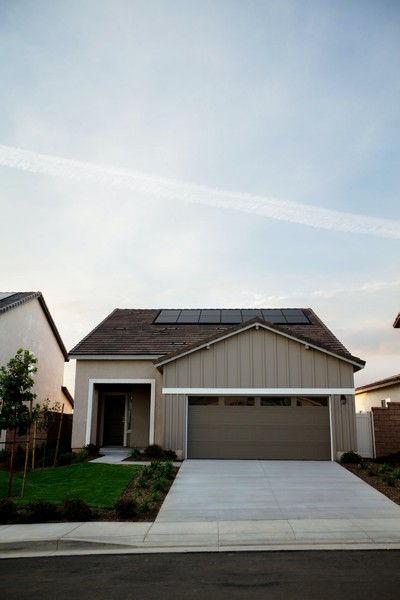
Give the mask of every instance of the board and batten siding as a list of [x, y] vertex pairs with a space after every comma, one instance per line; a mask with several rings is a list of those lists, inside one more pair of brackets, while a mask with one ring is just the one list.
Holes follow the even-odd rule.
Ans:
[[[312, 348], [306, 349], [304, 344], [260, 327], [259, 329], [252, 328], [221, 340], [209, 346], [181, 357], [163, 366], [163, 388], [227, 388], [238, 389], [265, 388], [322, 389], [354, 388], [353, 365], [339, 358]], [[354, 396], [347, 395], [347, 403], [343, 406], [338, 395], [329, 395], [334, 459], [341, 452], [357, 449], [356, 434]], [[186, 444], [187, 410], [187, 394], [164, 394], [164, 447], [185, 451]]]

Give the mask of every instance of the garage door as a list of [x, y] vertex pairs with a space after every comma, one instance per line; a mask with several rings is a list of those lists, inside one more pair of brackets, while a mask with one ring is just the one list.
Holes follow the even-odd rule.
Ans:
[[188, 458], [250, 459], [323, 460], [331, 460], [328, 397], [221, 397], [191, 396], [188, 402]]

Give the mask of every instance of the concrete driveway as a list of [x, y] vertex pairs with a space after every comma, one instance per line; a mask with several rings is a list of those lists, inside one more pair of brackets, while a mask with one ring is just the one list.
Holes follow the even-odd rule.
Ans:
[[368, 519], [400, 517], [400, 507], [339, 465], [333, 462], [309, 461], [216, 460], [185, 460], [157, 518], [156, 523], [181, 522], [275, 520], [307, 519]]

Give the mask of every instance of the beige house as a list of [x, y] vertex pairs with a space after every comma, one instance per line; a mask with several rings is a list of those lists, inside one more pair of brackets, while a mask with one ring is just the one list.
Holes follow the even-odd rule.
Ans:
[[[36, 399], [39, 403], [48, 399], [53, 402], [64, 404], [64, 413], [71, 413], [73, 409], [73, 400], [67, 389], [63, 385], [65, 362], [69, 360], [67, 352], [41, 292], [0, 292], [0, 364], [5, 366], [16, 353], [19, 348], [26, 349], [34, 353], [38, 360], [33, 391], [38, 395]], [[5, 430], [1, 434], [0, 443], [5, 441]]]
[[370, 412], [372, 407], [386, 407], [391, 402], [400, 402], [400, 374], [399, 374], [356, 388], [355, 393], [356, 412]]
[[176, 450], [184, 458], [239, 458], [336, 460], [342, 452], [357, 449], [353, 373], [364, 367], [364, 361], [350, 354], [311, 309], [246, 309], [144, 310], [116, 309], [70, 352], [70, 358], [76, 359], [75, 409], [72, 439], [73, 448], [78, 449], [90, 442], [103, 446], [141, 447], [154, 443]]

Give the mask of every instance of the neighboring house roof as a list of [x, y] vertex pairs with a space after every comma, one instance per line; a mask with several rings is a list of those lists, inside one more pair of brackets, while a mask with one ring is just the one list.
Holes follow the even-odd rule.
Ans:
[[396, 317], [394, 321], [393, 326], [395, 328], [400, 328], [400, 312], [399, 312]]
[[36, 299], [38, 300], [44, 312], [51, 329], [65, 358], [65, 362], [69, 360], [67, 351], [63, 343], [60, 335], [41, 292], [0, 292], [0, 316], [8, 311], [12, 310], [23, 304]]
[[[162, 310], [116, 309], [78, 344], [71, 351], [69, 355], [73, 358], [96, 356], [147, 356], [155, 358], [176, 356], [189, 351], [207, 342], [223, 337], [229, 333], [233, 333], [257, 322], [273, 331], [286, 335], [356, 363], [360, 369], [365, 365], [364, 361], [350, 354], [346, 349], [310, 308], [301, 309], [279, 309], [287, 312], [294, 311], [301, 312], [305, 317], [301, 323], [274, 323], [258, 317], [234, 324], [226, 323], [213, 323], [171, 322], [154, 322], [161, 317]], [[224, 311], [228, 321], [230, 316], [241, 312], [241, 319], [252, 312], [246, 309], [215, 309], [215, 311]], [[259, 309], [261, 315], [279, 311], [277, 309]], [[196, 311], [185, 310], [187, 313]]]
[[62, 386], [61, 389], [68, 402], [69, 402], [72, 408], [74, 407], [74, 400], [67, 387], [66, 386]]
[[395, 385], [400, 385], [400, 374], [398, 374], [388, 378], [367, 384], [363, 386], [357, 387], [355, 391], [356, 394], [361, 393], [367, 392], [387, 387]]

